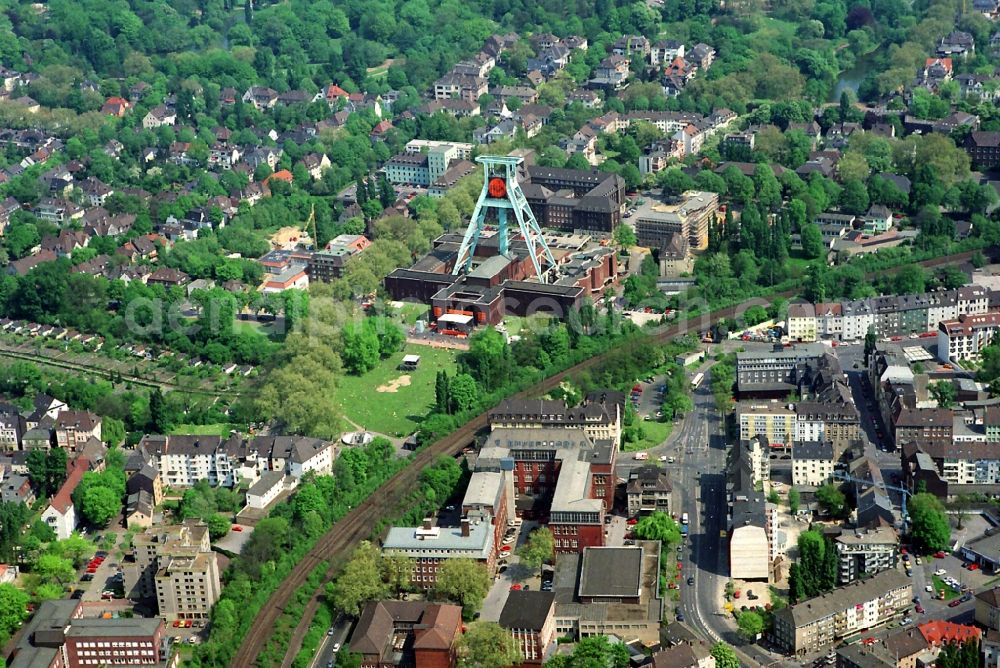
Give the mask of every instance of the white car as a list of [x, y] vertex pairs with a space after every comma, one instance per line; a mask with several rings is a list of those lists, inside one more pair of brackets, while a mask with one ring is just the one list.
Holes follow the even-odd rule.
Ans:
[[936, 576], [941, 576], [946, 575], [947, 571], [942, 568], [940, 568], [936, 570], [935, 569], [934, 574]]
[[659, 461], [664, 462], [666, 462], [668, 458], [667, 455], [663, 455], [659, 457]]
[[934, 589], [932, 585], [928, 584], [929, 585], [925, 585], [925, 591], [929, 593], [933, 593]]

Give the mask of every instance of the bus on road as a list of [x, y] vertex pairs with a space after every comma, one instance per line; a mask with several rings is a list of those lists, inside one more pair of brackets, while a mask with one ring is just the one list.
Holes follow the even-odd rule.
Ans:
[[701, 371], [692, 378], [691, 382], [691, 386], [692, 390], [697, 389], [704, 379], [704, 375]]

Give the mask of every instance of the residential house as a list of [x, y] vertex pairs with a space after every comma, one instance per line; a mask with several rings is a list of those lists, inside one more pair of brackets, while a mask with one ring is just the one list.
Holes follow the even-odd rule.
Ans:
[[629, 68], [630, 62], [629, 58], [619, 55], [611, 55], [602, 60], [594, 70], [593, 76], [589, 82], [590, 87], [610, 91], [623, 89], [626, 85], [630, 74]]
[[832, 442], [812, 441], [805, 441], [801, 442], [794, 442], [792, 446], [792, 485], [797, 486], [806, 486], [819, 487], [832, 480], [834, 469], [834, 448]]
[[246, 91], [242, 97], [242, 102], [251, 104], [258, 110], [264, 110], [273, 108], [277, 104], [278, 98], [278, 93], [274, 90], [268, 87], [252, 86]]
[[72, 463], [66, 479], [41, 515], [41, 519], [51, 527], [59, 540], [64, 540], [70, 537], [76, 527], [78, 519], [71, 496], [82, 479], [84, 473], [89, 469], [90, 463], [86, 457], [77, 457]]
[[132, 106], [130, 102], [122, 97], [112, 96], [105, 101], [100, 110], [100, 113], [120, 118], [124, 116]]
[[323, 172], [331, 166], [331, 162], [326, 154], [309, 153], [302, 157], [301, 163], [306, 169], [312, 179], [317, 180], [322, 178]]
[[113, 189], [95, 177], [89, 177], [80, 183], [79, 188], [90, 205], [96, 207], [103, 206], [107, 198], [114, 193]]
[[102, 440], [102, 417], [88, 411], [63, 410], [58, 413], [54, 422], [54, 428], [57, 445], [69, 452], [79, 451], [90, 439]]
[[142, 124], [145, 129], [153, 129], [165, 126], [173, 126], [176, 122], [176, 112], [164, 105], [160, 105], [148, 111], [146, 115], [143, 117]]
[[658, 466], [651, 464], [630, 470], [626, 487], [628, 514], [631, 517], [654, 512], [662, 512], [670, 516], [673, 489], [667, 472]]
[[949, 58], [955, 56], [963, 58], [974, 55], [975, 49], [974, 39], [972, 35], [968, 33], [956, 30], [940, 40], [937, 50], [937, 56], [944, 58]]

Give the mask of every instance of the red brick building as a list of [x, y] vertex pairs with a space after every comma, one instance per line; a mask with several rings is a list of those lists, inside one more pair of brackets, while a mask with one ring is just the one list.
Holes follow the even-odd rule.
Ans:
[[461, 606], [433, 604], [421, 601], [390, 601], [369, 602], [363, 610], [349, 642], [351, 650], [362, 655], [361, 668], [394, 668], [398, 666], [412, 666], [416, 668], [454, 668], [456, 663], [455, 642], [462, 628]]

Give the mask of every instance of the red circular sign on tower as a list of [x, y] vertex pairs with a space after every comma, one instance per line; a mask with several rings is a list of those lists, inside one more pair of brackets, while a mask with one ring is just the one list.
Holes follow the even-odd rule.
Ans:
[[489, 180], [488, 187], [488, 193], [492, 198], [501, 199], [506, 197], [507, 191], [505, 180], [499, 177], [494, 177]]

